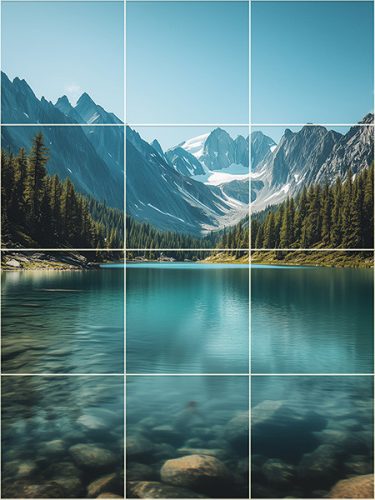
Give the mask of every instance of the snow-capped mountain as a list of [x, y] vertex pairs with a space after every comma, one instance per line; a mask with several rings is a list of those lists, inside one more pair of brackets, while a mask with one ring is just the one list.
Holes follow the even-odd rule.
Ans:
[[[197, 235], [235, 224], [248, 213], [249, 189], [251, 184], [251, 199], [255, 212], [261, 210], [299, 192], [303, 186], [318, 182], [333, 182], [338, 175], [344, 178], [349, 168], [355, 173], [368, 166], [373, 159], [373, 129], [362, 125], [353, 127], [344, 135], [320, 126], [306, 126], [296, 133], [287, 129], [278, 144], [258, 130], [249, 137], [240, 136], [233, 138], [224, 130], [218, 128], [208, 133], [187, 140], [164, 152], [156, 138], [151, 144], [143, 140], [137, 132], [127, 127], [127, 213], [139, 221], [146, 222], [161, 230], [176, 231]], [[12, 83], [2, 72], [2, 123], [46, 123], [75, 124], [71, 127], [44, 125], [42, 130], [50, 158], [48, 165], [49, 172], [58, 174], [61, 179], [69, 176], [78, 190], [115, 207], [123, 208], [124, 127], [119, 119], [99, 106], [85, 92], [74, 107], [64, 95], [54, 104], [43, 98], [39, 100], [25, 81], [15, 78]], [[2, 146], [17, 152], [20, 147], [29, 149], [33, 138], [41, 126], [2, 127]], [[373, 115], [367, 115], [361, 124], [373, 123]], [[251, 141], [251, 173], [249, 167], [249, 145]], [[79, 127], [78, 123], [85, 123], [93, 126]]]
[[212, 230], [219, 229], [237, 222], [246, 215], [248, 208], [247, 204], [239, 202], [226, 195], [220, 187], [206, 185], [182, 174], [163, 156], [152, 146], [142, 139], [138, 133], [128, 127], [127, 132], [127, 214], [142, 222], [147, 222], [157, 228], [162, 230], [182, 232], [198, 235]]
[[[294, 196], [304, 187], [312, 184], [326, 182], [333, 183], [337, 176], [344, 178], [350, 167], [354, 174], [367, 166], [373, 161], [373, 132], [372, 127], [360, 126], [354, 126], [344, 135], [321, 126], [306, 126], [296, 133], [286, 129], [277, 147], [254, 167], [251, 180], [253, 208], [255, 212], [281, 202], [288, 196]], [[367, 115], [361, 123], [364, 124], [373, 122], [373, 115]]]

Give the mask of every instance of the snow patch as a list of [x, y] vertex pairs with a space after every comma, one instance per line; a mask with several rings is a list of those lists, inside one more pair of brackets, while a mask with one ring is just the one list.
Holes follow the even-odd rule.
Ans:
[[186, 222], [183, 219], [173, 215], [167, 212], [165, 212], [161, 210], [149, 203], [147, 205], [151, 208], [152, 208], [160, 213], [164, 214], [165, 215], [169, 216], [173, 218], [181, 221], [182, 222]]

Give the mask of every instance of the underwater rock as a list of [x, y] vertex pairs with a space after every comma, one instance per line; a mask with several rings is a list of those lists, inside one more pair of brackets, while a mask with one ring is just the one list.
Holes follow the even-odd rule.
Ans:
[[64, 453], [66, 449], [66, 446], [64, 441], [60, 439], [55, 439], [57, 440], [52, 440], [47, 442], [41, 443], [41, 449], [40, 451], [42, 455], [50, 455], [48, 456], [56, 455], [60, 455]]
[[133, 458], [137, 458], [143, 461], [147, 462], [152, 461], [152, 455], [155, 450], [155, 446], [151, 441], [140, 434], [136, 435], [131, 435], [127, 437], [126, 442], [126, 453], [128, 457]]
[[249, 413], [246, 411], [241, 411], [230, 420], [225, 427], [224, 431], [224, 435], [228, 442], [235, 448], [237, 452], [243, 455], [248, 455], [249, 435]]
[[81, 471], [71, 462], [65, 462], [57, 461], [50, 465], [45, 471], [45, 476], [51, 478], [51, 482], [52, 481], [64, 487], [66, 494], [66, 498], [77, 498], [81, 497], [84, 492], [83, 486], [81, 480]]
[[89, 497], [96, 497], [104, 491], [109, 491], [114, 488], [117, 488], [119, 482], [116, 474], [112, 473], [99, 478], [89, 484], [87, 488], [87, 492]]
[[338, 462], [338, 457], [340, 452], [336, 447], [329, 444], [323, 444], [310, 453], [304, 454], [298, 468], [298, 475], [306, 481], [313, 482], [319, 481], [320, 485], [322, 486], [331, 484], [333, 476], [337, 475], [339, 463]]
[[213, 456], [217, 458], [218, 458], [222, 457], [225, 453], [226, 452], [222, 449], [217, 449], [199, 448], [195, 448], [184, 447], [177, 449], [177, 454], [181, 456], [190, 455], [202, 455]]
[[67, 498], [66, 492], [64, 488], [60, 485], [53, 481], [42, 484], [30, 484], [19, 481], [17, 482], [13, 482], [10, 484], [3, 484], [2, 490], [2, 494], [3, 498], [19, 498], [17, 499], [26, 498]]
[[160, 441], [173, 444], [177, 444], [181, 442], [182, 438], [181, 433], [175, 430], [172, 426], [168, 425], [161, 425], [153, 427], [150, 431], [154, 441]]
[[127, 464], [127, 468], [126, 475], [128, 481], [150, 481], [158, 479], [158, 475], [151, 466], [142, 463], [132, 462], [134, 463]]
[[348, 479], [341, 480], [336, 483], [329, 493], [329, 498], [346, 498], [350, 499], [359, 498], [374, 498], [374, 474], [364, 475], [358, 476]]
[[168, 460], [162, 467], [160, 473], [162, 481], [172, 485], [190, 489], [206, 494], [213, 497], [217, 496], [221, 497], [232, 481], [232, 478], [226, 466], [215, 457], [203, 455], [190, 455], [179, 458]]
[[127, 486], [127, 498], [206, 498], [205, 496], [184, 488], [169, 485], [154, 481], [141, 481], [139, 482], [129, 482]]
[[25, 478], [31, 476], [35, 472], [37, 468], [37, 464], [30, 460], [20, 462], [20, 461], [15, 460], [4, 464], [3, 469], [3, 475], [6, 477]]
[[95, 468], [99, 469], [108, 467], [116, 462], [116, 458], [114, 454], [110, 451], [106, 449], [98, 447], [92, 444], [85, 444], [77, 444], [69, 448], [69, 452], [70, 452], [73, 459], [76, 463], [79, 466], [87, 468]]
[[154, 457], [157, 459], [162, 460], [166, 460], [164, 459], [175, 457], [177, 454], [175, 448], [171, 445], [167, 443], [158, 443], [155, 447]]
[[102, 430], [107, 428], [108, 426], [106, 422], [101, 418], [93, 415], [83, 414], [77, 419], [77, 423], [89, 430]]
[[371, 445], [372, 441], [372, 437], [371, 433], [368, 434], [364, 431], [356, 432], [345, 430], [324, 429], [324, 430], [320, 432], [315, 434], [321, 442], [334, 445], [340, 448], [346, 452], [358, 453], [362, 453], [367, 451]]
[[183, 444], [187, 447], [196, 448], [201, 448], [205, 446], [205, 442], [201, 439], [197, 438], [190, 438]]
[[283, 401], [265, 400], [252, 408], [251, 413], [251, 419], [252, 427], [261, 424], [265, 423], [273, 419], [277, 413], [279, 411], [283, 408], [285, 408], [285, 404]]
[[262, 465], [262, 472], [268, 482], [282, 486], [287, 484], [294, 480], [295, 473], [295, 469], [292, 465], [288, 464], [281, 460], [277, 459], [269, 459]]
[[82, 483], [79, 477], [75, 477], [73, 476], [69, 477], [53, 478], [53, 482], [63, 487], [66, 492], [66, 498], [77, 498], [81, 496], [82, 489]]
[[123, 498], [123, 496], [116, 495], [116, 494], [109, 493], [103, 492], [105, 493], [102, 493], [98, 496], [95, 498]]
[[372, 466], [369, 459], [368, 455], [353, 455], [344, 463], [344, 467], [348, 475], [362, 475], [369, 474], [372, 470]]

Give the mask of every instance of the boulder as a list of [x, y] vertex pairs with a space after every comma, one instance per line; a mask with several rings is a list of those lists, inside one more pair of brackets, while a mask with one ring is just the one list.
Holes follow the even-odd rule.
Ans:
[[99, 469], [106, 468], [112, 465], [116, 462], [116, 458], [114, 453], [109, 450], [96, 446], [92, 444], [77, 444], [69, 448], [69, 451], [73, 459], [78, 466], [85, 468], [94, 468]]
[[183, 457], [169, 460], [165, 462], [161, 469], [160, 474], [162, 481], [171, 485], [190, 489], [213, 497], [217, 496], [219, 497], [226, 496], [232, 483], [232, 478], [226, 466], [219, 460], [213, 456], [199, 455], [189, 455]]
[[204, 496], [187, 489], [169, 485], [154, 481], [142, 481], [138, 482], [129, 482], [127, 486], [127, 498], [190, 498], [206, 498]]
[[334, 486], [329, 493], [328, 498], [346, 498], [350, 499], [361, 498], [368, 498], [366, 499], [374, 498], [374, 474], [367, 474], [346, 479], [338, 481]]
[[133, 459], [139, 459], [147, 462], [151, 460], [151, 456], [155, 449], [154, 444], [149, 440], [140, 434], [136, 435], [131, 435], [127, 437], [126, 442], [126, 453], [128, 458]]
[[89, 497], [94, 498], [105, 491], [110, 491], [119, 487], [119, 481], [117, 475], [114, 473], [108, 474], [97, 479], [89, 484], [87, 488], [87, 492]]
[[142, 463], [132, 462], [127, 464], [127, 468], [126, 475], [128, 481], [151, 481], [157, 479], [158, 475], [151, 466]]
[[225, 427], [223, 436], [236, 450], [239, 454], [240, 452], [243, 456], [248, 454], [249, 438], [249, 413], [246, 411], [242, 411], [237, 414], [229, 421]]
[[263, 465], [261, 470], [263, 474], [269, 483], [276, 485], [284, 486], [294, 480], [295, 470], [293, 466], [281, 460], [277, 459], [268, 459]]
[[251, 413], [251, 419], [252, 427], [261, 424], [265, 423], [273, 419], [276, 415], [284, 406], [284, 401], [265, 400], [252, 408]]

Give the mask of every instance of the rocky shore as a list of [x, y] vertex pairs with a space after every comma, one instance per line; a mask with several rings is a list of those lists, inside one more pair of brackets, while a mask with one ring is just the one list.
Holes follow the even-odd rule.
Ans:
[[1, 269], [6, 271], [33, 270], [45, 270], [68, 271], [94, 269], [98, 269], [100, 265], [96, 262], [90, 262], [88, 258], [76, 252], [42, 252], [37, 251], [33, 252], [4, 252], [2, 256]]

